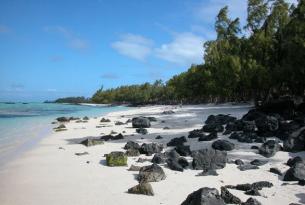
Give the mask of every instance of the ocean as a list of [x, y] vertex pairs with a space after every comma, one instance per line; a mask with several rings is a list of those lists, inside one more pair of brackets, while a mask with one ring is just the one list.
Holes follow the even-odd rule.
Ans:
[[62, 116], [85, 117], [83, 116], [94, 117], [104, 115], [110, 112], [125, 110], [129, 108], [122, 106], [106, 106], [72, 105], [65, 104], [45, 103], [0, 103], [0, 166], [23, 152], [31, 147], [42, 138], [51, 133], [54, 126], [50, 123], [56, 118]]

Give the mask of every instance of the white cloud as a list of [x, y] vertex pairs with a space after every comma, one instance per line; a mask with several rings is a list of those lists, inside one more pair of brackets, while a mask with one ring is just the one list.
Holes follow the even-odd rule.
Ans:
[[113, 43], [112, 44], [111, 46], [117, 51], [121, 54], [137, 60], [141, 60], [141, 61], [145, 60], [148, 55], [151, 54], [153, 43], [153, 41], [140, 35], [130, 34], [131, 33], [123, 35], [122, 35], [120, 40]]
[[203, 38], [192, 33], [180, 33], [174, 35], [174, 38], [171, 43], [163, 44], [160, 47], [155, 49], [155, 54], [158, 58], [174, 63], [182, 65], [186, 65], [194, 63], [200, 63], [202, 62], [203, 50], [203, 44], [204, 40]]
[[197, 18], [205, 23], [212, 24], [214, 24], [217, 15], [220, 9], [226, 6], [230, 7], [229, 8], [229, 15], [231, 18], [235, 18], [239, 17], [241, 20], [242, 25], [245, 22], [247, 14], [247, 1], [245, 0], [229, 0], [231, 1], [225, 0], [209, 0], [203, 2], [194, 9], [194, 13]]
[[58, 33], [64, 37], [68, 41], [68, 45], [72, 48], [80, 51], [84, 51], [88, 49], [89, 48], [89, 44], [86, 40], [79, 37], [73, 32], [64, 27], [60, 26], [48, 26], [44, 28], [44, 31], [52, 33]]

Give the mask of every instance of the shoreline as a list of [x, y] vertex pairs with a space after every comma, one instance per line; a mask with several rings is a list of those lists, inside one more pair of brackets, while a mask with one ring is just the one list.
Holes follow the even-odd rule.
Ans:
[[[127, 110], [111, 112], [96, 119], [90, 118], [89, 123], [78, 123], [72, 122], [66, 123], [67, 131], [55, 132], [41, 139], [33, 149], [27, 151], [19, 158], [10, 162], [0, 169], [0, 186], [4, 189], [0, 194], [0, 202], [5, 205], [32, 204], [110, 204], [145, 204], [149, 205], [162, 204], [180, 204], [192, 192], [203, 186], [214, 187], [220, 190], [220, 186], [228, 184], [247, 183], [269, 179], [275, 184], [273, 188], [263, 190], [262, 194], [268, 198], [255, 197], [264, 204], [277, 204], [300, 203], [304, 198], [299, 198], [292, 193], [300, 192], [301, 187], [285, 186], [280, 185], [277, 176], [271, 175], [266, 170], [275, 165], [281, 169], [287, 169], [283, 163], [290, 157], [288, 153], [282, 152], [276, 154], [269, 163], [258, 170], [252, 170], [245, 172], [239, 172], [234, 164], [228, 164], [224, 169], [218, 170], [219, 176], [209, 176], [201, 177], [195, 176], [201, 171], [187, 169], [182, 173], [163, 167], [167, 179], [157, 183], [151, 183], [156, 196], [133, 195], [125, 192], [137, 183], [134, 177], [135, 172], [126, 171], [132, 165], [142, 166], [151, 164], [149, 162], [141, 163], [136, 163], [137, 157], [128, 157], [128, 167], [109, 167], [105, 165], [104, 156], [112, 151], [123, 151], [123, 147], [129, 139], [139, 143], [159, 142], [165, 144], [174, 137], [186, 136], [189, 131], [200, 128], [209, 114], [223, 114], [230, 113], [234, 116], [241, 117], [252, 106], [225, 106], [217, 105], [210, 107], [203, 105], [186, 105], [181, 108], [177, 106], [150, 106], [131, 108]], [[141, 135], [128, 125], [114, 125], [115, 120], [123, 122], [135, 116], [153, 116], [158, 119], [148, 131], [148, 135]], [[124, 134], [125, 139], [116, 141], [110, 141], [103, 144], [90, 147], [72, 143], [73, 140], [91, 136], [93, 137], [111, 133], [111, 131]], [[232, 158], [243, 157], [249, 160], [261, 157], [249, 149], [249, 145], [234, 142], [238, 148], [228, 154]], [[189, 139], [188, 143], [194, 150], [211, 144], [209, 142], [201, 143]], [[231, 192], [244, 201], [250, 197], [237, 191]], [[111, 119], [111, 123], [99, 123], [102, 117]], [[175, 114], [167, 115], [160, 114], [168, 110], [174, 110]], [[88, 151], [89, 155], [79, 156], [74, 154]], [[154, 138], [159, 134], [165, 138], [160, 140]], [[106, 127], [97, 128], [101, 124]], [[288, 198], [284, 194], [291, 193]], [[163, 129], [167, 125], [169, 130]], [[140, 155], [143, 158], [152, 158]]]

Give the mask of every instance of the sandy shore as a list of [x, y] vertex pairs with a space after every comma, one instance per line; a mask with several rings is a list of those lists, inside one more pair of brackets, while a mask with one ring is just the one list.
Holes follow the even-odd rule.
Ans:
[[[249, 108], [236, 106], [226, 107], [221, 106], [209, 109], [205, 106], [185, 106], [181, 108], [176, 108], [169, 106], [154, 106], [152, 107], [133, 108], [127, 111], [114, 112], [104, 116], [110, 119], [111, 123], [100, 123], [101, 117], [90, 119], [88, 123], [79, 123], [71, 122], [66, 124], [68, 131], [56, 132], [45, 138], [33, 149], [27, 152], [21, 157], [9, 163], [0, 170], [0, 205], [7, 205], [58, 205], [62, 204], [69, 205], [86, 205], [103, 204], [107, 205], [136, 204], [155, 205], [159, 204], [170, 205], [180, 204], [190, 193], [202, 187], [208, 187], [220, 189], [221, 186], [255, 182], [265, 180], [272, 182], [274, 186], [270, 188], [266, 188], [261, 191], [262, 196], [254, 197], [263, 204], [286, 205], [290, 203], [305, 203], [305, 189], [301, 186], [289, 184], [284, 186], [278, 176], [269, 172], [270, 167], [276, 167], [284, 172], [289, 168], [284, 163], [293, 156], [286, 152], [279, 152], [258, 170], [240, 171], [235, 164], [227, 164], [225, 168], [217, 171], [219, 176], [195, 176], [202, 171], [188, 169], [183, 172], [173, 171], [163, 166], [163, 168], [167, 176], [165, 180], [151, 184], [156, 196], [135, 195], [126, 193], [129, 187], [139, 184], [135, 178], [137, 172], [126, 171], [130, 165], [137, 165], [141, 166], [150, 164], [149, 162], [143, 163], [136, 163], [137, 157], [128, 157], [128, 167], [109, 167], [105, 165], [105, 159], [104, 155], [112, 151], [122, 151], [127, 141], [131, 140], [139, 143], [152, 142], [167, 143], [171, 138], [185, 136], [190, 131], [197, 128], [201, 128], [208, 115], [213, 114], [230, 114], [240, 118]], [[111, 130], [120, 133], [124, 132], [125, 140], [104, 142], [104, 144], [90, 147], [72, 143], [71, 139], [110, 134]], [[125, 125], [114, 125], [115, 121], [125, 122], [133, 116], [155, 116], [159, 120], [152, 123], [152, 127], [147, 129], [150, 134], [144, 135], [137, 134], [131, 124]], [[246, 160], [261, 159], [265, 158], [250, 149], [251, 144], [242, 144], [232, 140], [236, 146], [234, 150], [229, 152], [229, 158]], [[211, 142], [200, 142], [196, 139], [188, 139], [187, 143], [194, 150], [210, 146]], [[230, 190], [234, 194], [244, 201], [250, 197], [240, 191]], [[162, 115], [161, 111], [173, 109], [176, 114]], [[87, 151], [90, 155], [78, 156], [74, 153]], [[158, 134], [164, 138], [160, 140], [154, 139]], [[95, 127], [102, 124], [107, 126], [100, 128]], [[163, 130], [166, 125], [170, 130]], [[152, 158], [142, 155], [141, 158]], [[305, 156], [305, 152], [297, 154]], [[220, 138], [228, 138], [221, 135]]]

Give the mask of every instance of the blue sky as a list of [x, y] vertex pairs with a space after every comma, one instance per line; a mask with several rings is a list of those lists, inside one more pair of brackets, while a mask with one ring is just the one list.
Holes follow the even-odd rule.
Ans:
[[99, 87], [109, 88], [121, 85], [148, 82], [152, 82], [157, 79], [167, 80], [172, 76], [188, 69], [192, 63], [202, 63], [204, 41], [214, 38], [213, 24], [219, 9], [228, 4], [231, 17], [241, 17], [242, 25], [245, 21], [246, 15], [246, 0], [152, 0], [47, 0], [0, 0], [0, 101], [37, 101], [50, 100], [66, 96], [91, 96]]

